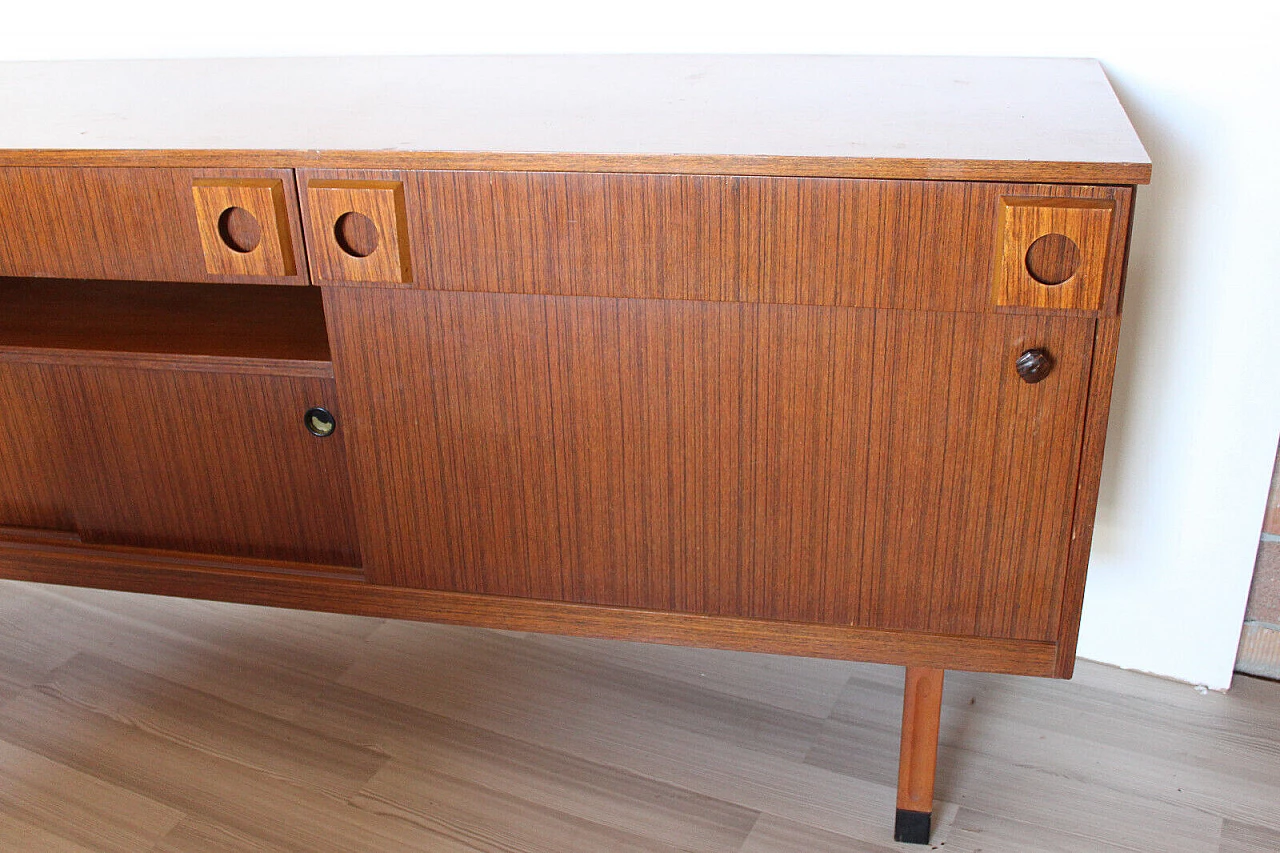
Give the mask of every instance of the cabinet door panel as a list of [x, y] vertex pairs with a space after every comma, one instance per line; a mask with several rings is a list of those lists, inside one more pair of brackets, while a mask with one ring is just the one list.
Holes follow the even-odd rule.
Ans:
[[[348, 431], [367, 572], [372, 580], [400, 585], [715, 614], [1040, 640], [1052, 639], [1066, 555], [1094, 325], [1092, 319], [967, 313], [953, 314], [796, 306], [330, 288], [326, 292], [336, 373], [352, 418]], [[1057, 358], [1053, 373], [1038, 385], [1022, 382], [1013, 366], [1020, 352], [1045, 347]]]
[[50, 530], [70, 530], [73, 526], [69, 495], [65, 485], [64, 457], [60, 441], [62, 419], [58, 406], [66, 373], [57, 367], [0, 360], [0, 526], [25, 527]]
[[359, 563], [341, 433], [320, 439], [307, 432], [302, 415], [312, 406], [334, 407], [333, 380], [310, 377], [97, 367], [75, 370], [73, 434], [68, 440], [78, 461], [75, 501], [79, 534], [88, 542], [354, 566]]
[[[857, 589], [857, 622], [885, 627], [993, 637], [1053, 639], [1070, 537], [1083, 418], [1089, 383], [1095, 321], [1076, 317], [881, 312], [877, 318], [872, 378], [862, 562]], [[1042, 347], [1056, 362], [1045, 380], [1026, 384], [1014, 369], [1020, 353]]]

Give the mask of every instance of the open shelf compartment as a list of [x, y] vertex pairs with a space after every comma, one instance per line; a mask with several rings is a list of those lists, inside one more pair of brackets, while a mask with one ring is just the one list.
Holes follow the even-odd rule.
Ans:
[[319, 288], [305, 287], [236, 286], [167, 282], [104, 281], [0, 277], [0, 352], [28, 352], [65, 353], [70, 357], [87, 353], [144, 355], [286, 362], [329, 363], [330, 355]]

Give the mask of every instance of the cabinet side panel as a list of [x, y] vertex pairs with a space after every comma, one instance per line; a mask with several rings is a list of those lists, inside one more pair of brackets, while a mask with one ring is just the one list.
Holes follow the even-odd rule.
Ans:
[[1120, 226], [1114, 230], [1108, 275], [1117, 293], [1116, 316], [1099, 320], [1095, 334], [1093, 363], [1083, 435], [1082, 453], [1069, 557], [1060, 582], [1061, 597], [1055, 671], [1057, 677], [1070, 678], [1073, 674], [1087, 572], [1101, 481], [1103, 460], [1115, 370], [1119, 346], [1124, 293], [1135, 203], [1135, 188], [1128, 187], [1118, 194]]
[[64, 373], [56, 367], [21, 363], [10, 357], [0, 358], [0, 411], [3, 415], [3, 433], [0, 437], [0, 526], [26, 527], [54, 530], [72, 530], [73, 524], [68, 491], [66, 487], [65, 454], [60, 403], [65, 385]]
[[1093, 375], [1090, 383], [1087, 418], [1084, 425], [1083, 446], [1069, 557], [1060, 586], [1062, 590], [1056, 673], [1060, 677], [1068, 678], [1072, 675], [1084, 596], [1085, 579], [1089, 560], [1102, 471], [1103, 456], [1120, 333], [1120, 318], [1099, 320], [1095, 344]]

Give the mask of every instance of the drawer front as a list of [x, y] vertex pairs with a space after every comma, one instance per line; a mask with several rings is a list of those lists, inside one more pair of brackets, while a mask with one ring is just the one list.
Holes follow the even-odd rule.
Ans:
[[68, 367], [61, 402], [66, 426], [64, 444], [77, 472], [73, 497], [76, 530], [86, 542], [212, 554], [356, 566], [359, 560], [341, 428], [324, 439], [312, 435], [304, 422], [304, 414], [317, 405], [337, 412], [333, 380], [306, 376], [114, 367]]
[[[569, 173], [436, 171], [367, 173], [303, 170], [299, 174], [311, 207], [308, 238], [319, 283], [368, 284], [460, 291], [957, 311], [1056, 310], [1108, 315], [1117, 311], [1131, 191], [1127, 188], [920, 181]], [[381, 235], [375, 265], [341, 250], [334, 233], [340, 218], [355, 213]]]
[[50, 168], [0, 167], [0, 276], [276, 284], [307, 284], [299, 259], [301, 236], [293, 174], [287, 170], [217, 170], [54, 167]]
[[[353, 417], [347, 431], [369, 579], [399, 585], [698, 613], [1034, 640], [1054, 640], [1067, 557], [1096, 320], [1086, 317], [534, 296], [352, 287], [325, 290], [336, 374]], [[1030, 383], [1016, 369], [1022, 354], [1037, 348], [1051, 354], [1053, 368]]]

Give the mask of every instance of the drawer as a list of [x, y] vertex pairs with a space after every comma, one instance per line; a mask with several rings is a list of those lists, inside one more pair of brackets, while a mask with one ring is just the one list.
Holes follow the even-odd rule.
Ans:
[[294, 181], [290, 170], [219, 170], [52, 167], [48, 168], [0, 167], [0, 276], [165, 281], [307, 284], [298, 256], [301, 240]]
[[957, 182], [620, 174], [443, 171], [361, 172], [302, 170], [312, 268], [319, 284], [368, 284], [459, 291], [957, 311], [1056, 311], [1109, 315], [1117, 312], [1131, 190], [1127, 188]]

